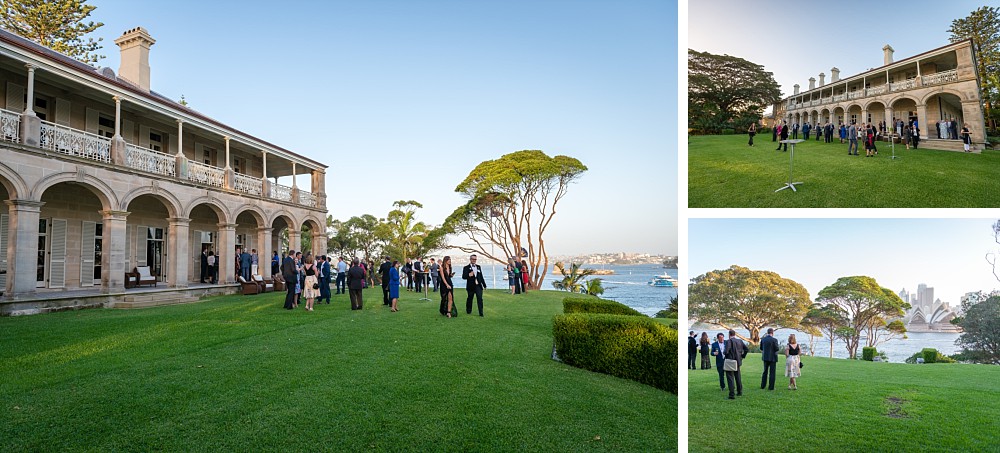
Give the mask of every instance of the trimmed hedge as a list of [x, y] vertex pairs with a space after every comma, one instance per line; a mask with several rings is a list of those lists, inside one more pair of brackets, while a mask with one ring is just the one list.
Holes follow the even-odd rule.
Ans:
[[564, 314], [574, 313], [611, 314], [649, 317], [644, 314], [632, 308], [618, 302], [596, 298], [567, 297], [563, 299]]
[[677, 394], [678, 339], [676, 330], [670, 329], [649, 317], [603, 314], [571, 313], [554, 317], [553, 332], [556, 352], [560, 360], [567, 364], [592, 371], [632, 380]]
[[862, 360], [867, 361], [872, 361], [877, 352], [875, 347], [862, 347]]
[[924, 348], [921, 352], [924, 359], [924, 363], [934, 363], [937, 361], [938, 353], [937, 349], [931, 348]]

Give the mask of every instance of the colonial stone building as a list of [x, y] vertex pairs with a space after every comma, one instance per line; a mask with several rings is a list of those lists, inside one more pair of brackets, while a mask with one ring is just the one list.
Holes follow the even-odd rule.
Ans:
[[979, 77], [971, 39], [943, 46], [899, 61], [893, 61], [893, 48], [887, 44], [883, 49], [884, 57], [882, 66], [842, 79], [838, 68], [832, 67], [830, 82], [826, 82], [824, 73], [819, 73], [819, 79], [809, 78], [809, 89], [800, 93], [800, 86], [796, 84], [792, 95], [773, 105], [774, 118], [784, 120], [791, 124], [808, 122], [812, 124], [831, 122], [835, 124], [891, 122], [895, 119], [917, 122], [922, 140], [921, 148], [962, 150], [960, 140], [947, 140], [944, 131], [939, 137], [936, 123], [950, 120], [969, 124], [973, 141], [980, 145], [985, 143], [985, 126], [980, 91]]
[[[0, 196], [5, 202], [0, 208], [0, 314], [28, 313], [75, 306], [108, 306], [126, 301], [125, 274], [137, 266], [149, 266], [158, 281], [156, 290], [176, 299], [234, 290], [234, 247], [256, 248], [261, 259], [260, 273], [269, 278], [271, 252], [278, 250], [283, 230], [297, 251], [304, 231], [311, 231], [313, 253], [325, 252], [325, 165], [229, 127], [150, 90], [149, 51], [155, 42], [145, 29], [136, 27], [114, 41], [121, 48], [121, 65], [117, 74], [109, 68], [96, 69], [0, 29], [0, 101], [5, 102], [0, 115]], [[220, 286], [199, 284], [203, 249], [220, 254]], [[296, 175], [310, 177], [310, 190], [299, 189]], [[278, 184], [278, 178], [292, 176], [291, 187]]]

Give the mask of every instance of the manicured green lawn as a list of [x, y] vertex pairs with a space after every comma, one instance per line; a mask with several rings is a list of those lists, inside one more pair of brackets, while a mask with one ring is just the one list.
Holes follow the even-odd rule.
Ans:
[[830, 145], [813, 140], [795, 146], [794, 181], [805, 183], [796, 187], [797, 193], [788, 189], [774, 193], [788, 181], [789, 153], [775, 151], [776, 143], [772, 142], [769, 135], [755, 137], [755, 147], [748, 147], [746, 135], [695, 136], [689, 137], [688, 170], [689, 207], [702, 208], [745, 207], [791, 208], [796, 207], [915, 207], [965, 207], [994, 208], [1000, 206], [1000, 152], [987, 150], [980, 154], [931, 150], [906, 150], [904, 146], [896, 145], [896, 155], [903, 157], [894, 161], [887, 143], [878, 143], [879, 155], [875, 157], [864, 157], [863, 144], [857, 157], [847, 155], [847, 144], [840, 144], [837, 138]]
[[464, 314], [464, 290], [457, 291], [462, 314], [455, 320], [439, 316], [437, 302], [417, 301], [415, 294], [404, 292], [398, 314], [382, 307], [380, 289], [367, 291], [365, 310], [352, 313], [346, 296], [335, 296], [332, 305], [318, 305], [314, 312], [282, 310], [283, 294], [220, 297], [194, 304], [129, 311], [102, 309], [0, 319], [0, 451], [150, 451], [317, 451], [405, 450], [418, 451], [576, 451], [594, 448], [622, 451], [673, 451], [677, 449], [677, 396], [630, 381], [585, 371], [552, 361], [552, 317], [561, 311], [563, 293], [542, 290], [512, 297], [504, 291], [486, 291], [486, 318]]
[[774, 449], [841, 452], [850, 451], [997, 451], [1000, 424], [1000, 366], [945, 364], [910, 365], [805, 357], [803, 374], [795, 391], [787, 389], [788, 379], [783, 377], [784, 357], [779, 359], [775, 391], [760, 390], [762, 364], [759, 354], [750, 354], [745, 358], [743, 372], [744, 396], [728, 401], [728, 391], [719, 390], [717, 370], [689, 370], [689, 451], [722, 451], [727, 444], [755, 450], [768, 446]]

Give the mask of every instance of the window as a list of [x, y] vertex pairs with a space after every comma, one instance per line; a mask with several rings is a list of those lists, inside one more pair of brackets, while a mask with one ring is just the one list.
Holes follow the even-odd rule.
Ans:
[[98, 135], [109, 138], [113, 137], [114, 133], [114, 119], [108, 116], [104, 115], [100, 115], [98, 121]]
[[233, 163], [232, 165], [235, 172], [241, 174], [245, 174], [243, 167], [243, 165], [245, 162], [238, 157], [233, 157]]
[[103, 239], [103, 223], [98, 222], [95, 226], [96, 227], [95, 232], [94, 259], [94, 269], [93, 278], [96, 283], [100, 282], [102, 269], [101, 266]]
[[34, 110], [38, 118], [45, 121], [47, 116], [48, 102], [46, 99], [36, 97], [35, 101]]
[[162, 135], [157, 132], [150, 131], [149, 138], [149, 149], [159, 152], [162, 152], [163, 146], [162, 139]]

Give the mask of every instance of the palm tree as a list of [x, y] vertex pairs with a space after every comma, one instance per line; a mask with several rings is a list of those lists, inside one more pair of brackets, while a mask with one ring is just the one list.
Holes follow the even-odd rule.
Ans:
[[579, 293], [583, 287], [585, 277], [592, 275], [596, 272], [594, 269], [581, 269], [581, 265], [577, 263], [571, 263], [571, 267], [568, 271], [561, 262], [557, 262], [554, 266], [555, 270], [559, 271], [563, 278], [559, 280], [552, 282], [553, 286], [557, 289], [577, 293]]
[[586, 281], [584, 287], [584, 292], [589, 295], [594, 296], [598, 296], [602, 295], [605, 291], [602, 282], [602, 278], [595, 278]]

